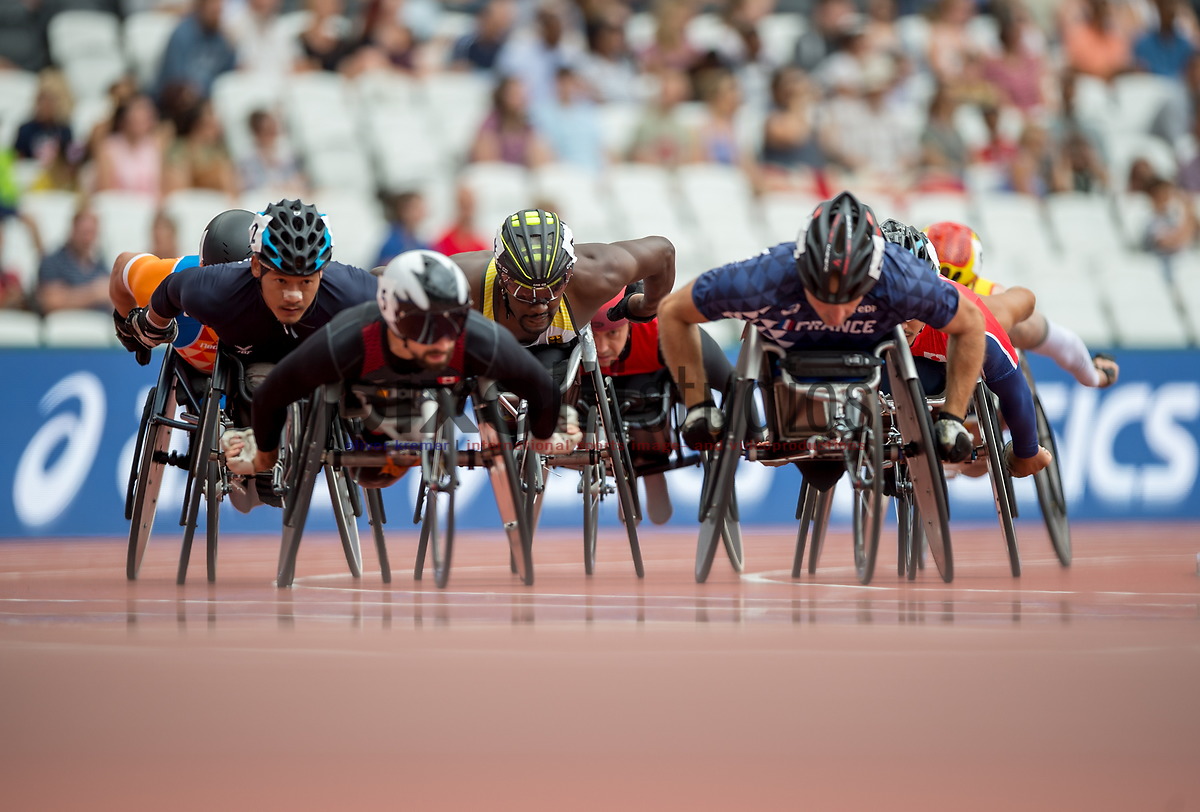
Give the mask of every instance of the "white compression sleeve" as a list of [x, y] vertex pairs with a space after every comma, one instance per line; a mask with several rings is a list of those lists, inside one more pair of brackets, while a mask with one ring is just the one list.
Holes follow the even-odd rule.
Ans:
[[1031, 349], [1035, 353], [1049, 357], [1055, 361], [1061, 368], [1068, 372], [1081, 384], [1092, 387], [1099, 387], [1105, 380], [1104, 375], [1095, 367], [1091, 354], [1081, 338], [1073, 331], [1046, 318], [1047, 334], [1042, 343]]

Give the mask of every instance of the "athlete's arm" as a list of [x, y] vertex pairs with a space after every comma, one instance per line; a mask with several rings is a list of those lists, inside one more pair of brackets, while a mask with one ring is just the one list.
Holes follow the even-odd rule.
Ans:
[[268, 455], [270, 460], [256, 459], [256, 470], [266, 470], [274, 463], [289, 405], [308, 396], [319, 386], [343, 380], [343, 370], [339, 367], [332, 345], [332, 332], [328, 325], [317, 331], [281, 360], [271, 371], [254, 392], [252, 415], [252, 425], [260, 455]]
[[959, 417], [965, 414], [981, 370], [985, 351], [985, 322], [983, 314], [976, 304], [960, 292], [956, 291], [958, 298], [957, 310], [951, 321], [939, 328], [948, 336], [946, 396], [944, 410]]
[[669, 239], [659, 236], [651, 236], [636, 240], [622, 241], [612, 244], [627, 251], [634, 259], [633, 276], [620, 283], [610, 296], [615, 295], [621, 288], [638, 281], [644, 281], [644, 293], [631, 296], [628, 306], [633, 317], [644, 321], [654, 316], [665, 298], [670, 294], [675, 282], [675, 248]]
[[664, 299], [658, 311], [660, 346], [668, 370], [675, 380], [685, 406], [689, 408], [710, 398], [708, 384], [705, 371], [699, 324], [710, 321], [697, 308], [692, 296], [694, 280]]
[[530, 430], [535, 438], [545, 440], [555, 433], [562, 399], [559, 388], [543, 365], [514, 338], [511, 333], [488, 321], [486, 327], [468, 331], [464, 374], [481, 375], [496, 380], [505, 391], [511, 392], [527, 402], [530, 416]]

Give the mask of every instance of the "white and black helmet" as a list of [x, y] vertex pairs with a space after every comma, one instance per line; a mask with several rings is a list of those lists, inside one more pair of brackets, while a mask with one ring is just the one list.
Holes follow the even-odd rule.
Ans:
[[430, 344], [445, 338], [458, 336], [464, 329], [471, 306], [469, 287], [463, 271], [453, 260], [438, 252], [422, 249], [404, 252], [390, 261], [379, 277], [377, 299], [382, 316], [390, 331], [397, 336], [421, 344]]

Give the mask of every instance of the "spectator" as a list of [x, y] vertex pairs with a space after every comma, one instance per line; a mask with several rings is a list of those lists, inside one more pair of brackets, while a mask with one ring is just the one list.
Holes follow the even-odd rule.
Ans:
[[456, 189], [456, 202], [455, 219], [449, 229], [439, 236], [432, 246], [433, 250], [448, 256], [458, 253], [492, 249], [492, 244], [479, 235], [475, 228], [475, 196], [470, 187], [461, 182]]
[[516, 0], [493, 0], [486, 3], [476, 16], [475, 29], [459, 38], [454, 44], [450, 59], [452, 69], [459, 70], [490, 71], [494, 68], [498, 55], [507, 41], [517, 16]]
[[742, 97], [738, 78], [727, 69], [714, 69], [701, 75], [697, 82], [704, 105], [704, 114], [697, 129], [698, 157], [700, 161], [730, 166], [740, 169], [757, 189], [760, 185], [756, 162], [752, 153], [743, 148], [737, 133], [736, 117], [742, 105]]
[[698, 148], [695, 132], [684, 122], [678, 106], [689, 97], [690, 87], [686, 74], [677, 69], [663, 69], [658, 73], [659, 87], [656, 100], [647, 104], [636, 123], [629, 151], [629, 161], [656, 164], [670, 167], [698, 160]]
[[1153, 5], [1157, 11], [1158, 21], [1157, 29], [1147, 31], [1135, 41], [1133, 48], [1134, 63], [1138, 69], [1174, 79], [1181, 79], [1190, 60], [1196, 53], [1196, 46], [1181, 32], [1179, 0], [1154, 0]]
[[421, 46], [410, 27], [405, 22], [403, 16], [404, 0], [370, 0], [364, 16], [364, 31], [363, 46], [356, 58], [358, 70], [396, 70], [412, 74], [419, 73], [423, 66], [420, 54]]
[[157, 113], [148, 96], [136, 95], [116, 108], [113, 116], [112, 131], [100, 144], [96, 164], [96, 189], [136, 192], [157, 197], [161, 194], [164, 153], [164, 141], [158, 125]]
[[292, 70], [300, 54], [299, 43], [293, 31], [279, 19], [282, 0], [244, 0], [244, 3], [228, 3], [223, 19], [224, 27], [236, 52], [236, 62], [239, 69], [252, 72], [276, 83], [281, 82]]
[[269, 111], [258, 109], [249, 115], [249, 125], [253, 139], [253, 152], [240, 163], [239, 170], [243, 191], [271, 190], [271, 199], [282, 198], [291, 199], [305, 197], [308, 185], [295, 158], [283, 142], [277, 117]]
[[[0, 264], [0, 309], [12, 309], [23, 310], [28, 308], [28, 300], [20, 276], [14, 271]], [[0, 260], [3, 260], [5, 233], [4, 222], [0, 219]]]
[[771, 106], [764, 123], [761, 155], [766, 185], [784, 188], [798, 187], [802, 190], [817, 193], [821, 181], [819, 175], [825, 163], [817, 138], [816, 117], [817, 93], [805, 73], [795, 66], [786, 66], [777, 70], [771, 80]]
[[112, 307], [109, 295], [109, 271], [98, 258], [98, 220], [94, 212], [84, 204], [75, 212], [66, 244], [58, 251], [45, 257], [39, 269], [36, 297], [39, 309], [45, 315], [61, 309], [95, 309], [107, 312]]
[[80, 156], [74, 146], [70, 123], [71, 102], [69, 90], [60, 72], [47, 70], [41, 76], [32, 118], [19, 126], [15, 141], [15, 149], [19, 158], [37, 160], [40, 170], [32, 185], [36, 189], [73, 189], [75, 185], [75, 173]]
[[1197, 238], [1197, 219], [1191, 200], [1171, 182], [1160, 178], [1151, 182], [1148, 191], [1153, 211], [1152, 218], [1147, 226], [1143, 239], [1145, 249], [1166, 259], [1190, 247]]
[[889, 57], [879, 56], [867, 63], [863, 70], [861, 95], [845, 87], [827, 104], [821, 127], [821, 143], [824, 154], [861, 182], [887, 189], [903, 188], [909, 182], [918, 154], [916, 135], [887, 103], [887, 96], [894, 78], [894, 69]]
[[967, 144], [955, 125], [955, 113], [959, 104], [947, 87], [942, 85], [937, 88], [930, 103], [928, 118], [920, 140], [920, 185], [923, 191], [962, 191], [964, 187], [964, 178], [969, 156]]
[[179, 84], [188, 87], [201, 98], [209, 98], [214, 79], [222, 73], [233, 69], [236, 65], [236, 52], [221, 30], [222, 0], [194, 0], [193, 13], [181, 20], [168, 41], [160, 67], [157, 88], [160, 97], [170, 85]]
[[1035, 114], [1046, 106], [1046, 85], [1049, 75], [1041, 56], [1029, 47], [1023, 35], [1024, 29], [1014, 12], [1002, 7], [1005, 11], [999, 15], [999, 29], [998, 33], [1001, 51], [997, 54], [984, 58], [982, 65], [983, 78], [997, 90], [1002, 103], [1015, 107], [1026, 114]]
[[578, 70], [599, 102], [634, 102], [646, 98], [646, 77], [638, 73], [637, 65], [627, 44], [624, 26], [619, 23], [601, 20], [588, 29], [588, 52], [583, 58]]
[[1024, 129], [1018, 143], [1018, 150], [1011, 163], [1009, 179], [1011, 189], [1016, 192], [1039, 197], [1055, 192], [1068, 190], [1071, 184], [1069, 172], [1044, 127], [1031, 122]]
[[578, 37], [569, 29], [567, 9], [560, 0], [542, 0], [535, 12], [533, 30], [517, 32], [508, 40], [497, 57], [495, 69], [500, 76], [520, 78], [531, 98], [539, 102], [554, 97], [558, 68], [573, 65], [581, 61], [583, 49]]
[[558, 70], [555, 99], [534, 106], [532, 118], [537, 129], [546, 139], [551, 150], [558, 161], [594, 171], [599, 172], [607, 162], [602, 136], [602, 127], [596, 107], [589, 96], [587, 89], [574, 70], [564, 66]]
[[[1200, 152], [1196, 153], [1193, 157], [1181, 166], [1178, 173], [1177, 182], [1181, 189], [1192, 194], [1200, 193]], [[1200, 116], [1193, 123], [1193, 138], [1197, 139], [1196, 143], [1200, 145]]]
[[1062, 43], [1068, 67], [1080, 73], [1109, 81], [1129, 69], [1132, 57], [1130, 37], [1115, 20], [1110, 0], [1084, 0], [1081, 6], [1075, 8], [1074, 13], [1066, 12], [1062, 28]]
[[239, 184], [233, 163], [226, 149], [219, 120], [208, 101], [201, 101], [181, 120], [177, 136], [167, 152], [163, 180], [163, 193], [168, 194], [180, 189], [206, 189], [223, 192], [233, 198], [239, 192]]
[[978, 49], [968, 33], [967, 26], [974, 15], [974, 8], [971, 0], [938, 0], [931, 9], [926, 61], [939, 84], [953, 86], [962, 80], [969, 68], [979, 57]]
[[1090, 193], [1101, 193], [1108, 188], [1108, 174], [1103, 160], [1091, 142], [1080, 132], [1072, 132], [1060, 146], [1062, 160], [1069, 178], [1069, 184], [1066, 191]]
[[653, 12], [656, 25], [653, 42], [636, 55], [641, 70], [645, 73], [658, 73], [664, 70], [690, 71], [701, 56], [686, 37], [687, 26], [695, 13], [690, 0], [657, 0]]
[[1148, 194], [1152, 185], [1158, 182], [1162, 178], [1150, 162], [1146, 158], [1138, 157], [1131, 162], [1126, 179], [1126, 192], [1135, 194], [1139, 193]]
[[832, 54], [840, 48], [846, 32], [856, 25], [857, 13], [854, 3], [849, 0], [817, 0], [812, 12], [810, 24], [797, 40], [795, 50], [794, 64], [807, 73], [812, 73]]
[[350, 23], [342, 14], [342, 0], [309, 0], [308, 5], [310, 15], [309, 22], [298, 38], [301, 51], [300, 66], [310, 70], [339, 71], [351, 64], [351, 57], [361, 48], [361, 40], [354, 32]]
[[151, 225], [151, 246], [150, 253], [159, 258], [177, 257], [181, 254], [178, 249], [177, 230], [175, 222], [165, 210], [160, 208], [156, 212]]
[[520, 80], [514, 77], [506, 77], [499, 81], [493, 91], [492, 108], [480, 126], [469, 152], [469, 159], [474, 162], [498, 161], [533, 167], [553, 161], [553, 151], [531, 124], [526, 91]]
[[385, 201], [389, 222], [389, 231], [381, 247], [375, 264], [379, 266], [386, 265], [392, 258], [408, 250], [423, 249], [430, 247], [418, 236], [421, 224], [426, 219], [428, 212], [427, 204], [421, 192], [411, 191], [388, 197]]

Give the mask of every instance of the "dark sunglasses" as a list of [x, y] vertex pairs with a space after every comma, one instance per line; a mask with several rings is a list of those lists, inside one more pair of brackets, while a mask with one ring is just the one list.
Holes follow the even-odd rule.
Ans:
[[396, 317], [395, 328], [398, 333], [419, 344], [432, 344], [447, 338], [457, 338], [463, 331], [467, 321], [469, 310], [464, 309], [447, 312], [432, 313], [420, 310], [402, 312]]

